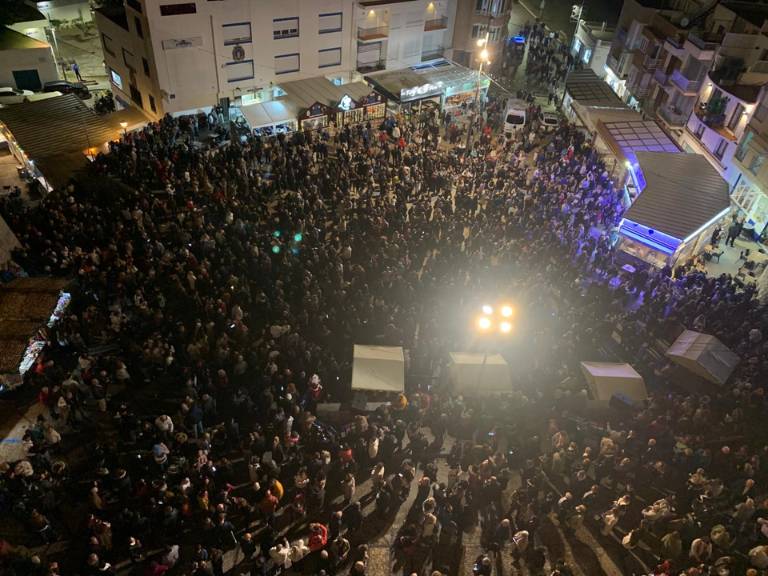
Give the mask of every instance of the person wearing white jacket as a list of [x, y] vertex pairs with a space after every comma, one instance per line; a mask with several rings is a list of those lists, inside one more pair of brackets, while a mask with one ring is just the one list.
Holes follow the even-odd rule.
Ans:
[[272, 560], [279, 571], [287, 570], [292, 566], [291, 553], [291, 548], [286, 538], [276, 543], [269, 551], [269, 555]]

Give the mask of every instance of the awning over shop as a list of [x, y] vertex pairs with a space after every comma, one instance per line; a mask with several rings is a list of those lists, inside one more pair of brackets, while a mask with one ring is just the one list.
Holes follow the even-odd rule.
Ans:
[[691, 240], [730, 210], [728, 184], [702, 155], [695, 154], [637, 151], [636, 156], [645, 186], [638, 197], [624, 215], [620, 229], [620, 233], [670, 254], [674, 253], [678, 246]]
[[624, 363], [581, 362], [581, 368], [587, 382], [591, 395], [595, 400], [608, 401], [616, 394], [622, 395], [634, 401], [643, 402], [648, 396], [647, 391], [642, 377], [631, 365]]
[[247, 106], [241, 108], [241, 112], [252, 129], [260, 128], [268, 126], [272, 126], [291, 121], [295, 121], [299, 113], [299, 109], [289, 102], [282, 100], [271, 101]]
[[451, 361], [449, 368], [449, 376], [454, 392], [465, 394], [478, 394], [506, 392], [510, 392], [510, 376], [508, 364], [500, 354], [492, 354], [457, 352], [450, 353]]
[[477, 90], [479, 80], [481, 89], [487, 88], [490, 84], [490, 78], [476, 71], [446, 60], [440, 59], [401, 69], [374, 73], [364, 76], [366, 80], [380, 92], [395, 102], [402, 103], [419, 100], [436, 96], [448, 96], [463, 92]]
[[352, 390], [362, 390], [396, 392], [403, 392], [404, 388], [405, 370], [404, 352], [402, 347], [354, 345], [353, 359]]
[[579, 121], [591, 132], [595, 132], [599, 122], [637, 121], [643, 120], [641, 115], [628, 107], [613, 91], [608, 84], [598, 77], [591, 69], [572, 72], [569, 76], [566, 85], [566, 92], [564, 101], [566, 109], [570, 109]]
[[352, 82], [338, 86], [324, 77], [315, 77], [302, 80], [280, 84], [280, 87], [287, 93], [282, 99], [291, 103], [300, 110], [306, 110], [316, 103], [335, 108], [346, 95], [356, 101], [368, 96], [372, 90], [365, 82]]
[[711, 382], [721, 385], [725, 383], [741, 359], [714, 336], [689, 330], [685, 330], [667, 350], [666, 355], [673, 361]]

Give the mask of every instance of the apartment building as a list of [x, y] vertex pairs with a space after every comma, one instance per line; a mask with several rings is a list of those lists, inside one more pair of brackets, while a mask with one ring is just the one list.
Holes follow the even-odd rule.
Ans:
[[453, 35], [457, 2], [464, 3], [457, 0], [358, 0], [354, 12], [355, 23], [356, 69], [359, 73], [368, 73], [380, 70], [404, 68], [448, 55]]
[[679, 34], [684, 25], [695, 19], [711, 7], [712, 0], [625, 0], [616, 29], [616, 33], [606, 60], [605, 73], [606, 80], [620, 97], [631, 106], [639, 108], [651, 89], [652, 78], [660, 62], [661, 48], [667, 37], [674, 37]]
[[743, 136], [734, 154], [733, 164], [737, 173], [736, 180], [731, 197], [733, 203], [745, 218], [746, 224], [752, 227], [757, 234], [764, 234], [768, 228], [768, 166], [765, 161], [768, 156], [768, 90], [763, 90], [754, 112], [751, 117]]
[[601, 78], [605, 76], [605, 67], [612, 42], [615, 36], [615, 28], [607, 26], [607, 22], [595, 22], [583, 20], [579, 20], [575, 35], [571, 47], [571, 54], [586, 67], [590, 68]]
[[513, 0], [458, 0], [455, 23], [452, 39], [452, 59], [458, 63], [470, 67], [477, 66], [477, 41], [488, 36], [488, 50], [493, 61], [494, 54], [502, 52], [505, 40], [509, 35], [508, 28]]
[[116, 98], [125, 105], [133, 104], [155, 119], [164, 114], [204, 109], [220, 102], [232, 103], [270, 100], [278, 83], [321, 75], [342, 83], [355, 66], [353, 38], [354, 0], [201, 0], [180, 2], [171, 0], [125, 0], [123, 6], [106, 5], [96, 11], [95, 17], [100, 33], [112, 89]]

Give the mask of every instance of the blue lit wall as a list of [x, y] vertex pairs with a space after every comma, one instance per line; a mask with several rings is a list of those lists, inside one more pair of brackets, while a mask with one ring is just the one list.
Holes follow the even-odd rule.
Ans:
[[668, 254], [673, 254], [683, 241], [656, 230], [647, 227], [628, 219], [624, 218], [621, 222], [619, 228], [619, 234], [641, 243], [655, 250]]

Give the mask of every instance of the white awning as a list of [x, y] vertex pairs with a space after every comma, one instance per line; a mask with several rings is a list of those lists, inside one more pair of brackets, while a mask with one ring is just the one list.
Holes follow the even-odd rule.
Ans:
[[739, 357], [714, 336], [692, 331], [687, 329], [677, 339], [667, 351], [666, 355], [676, 363], [686, 368], [692, 372], [716, 384], [724, 384], [739, 362]]
[[354, 345], [352, 383], [352, 390], [366, 390], [396, 392], [404, 392], [404, 377], [405, 369], [404, 352], [402, 347]]
[[449, 367], [449, 376], [454, 392], [460, 392], [465, 394], [476, 393], [482, 394], [486, 393], [511, 392], [509, 368], [504, 358], [498, 354], [469, 353], [461, 352], [451, 352], [451, 363]]
[[298, 115], [297, 110], [291, 105], [285, 101], [279, 100], [275, 100], [267, 102], [245, 106], [240, 108], [241, 112], [252, 129], [278, 125], [287, 122], [296, 120]]

